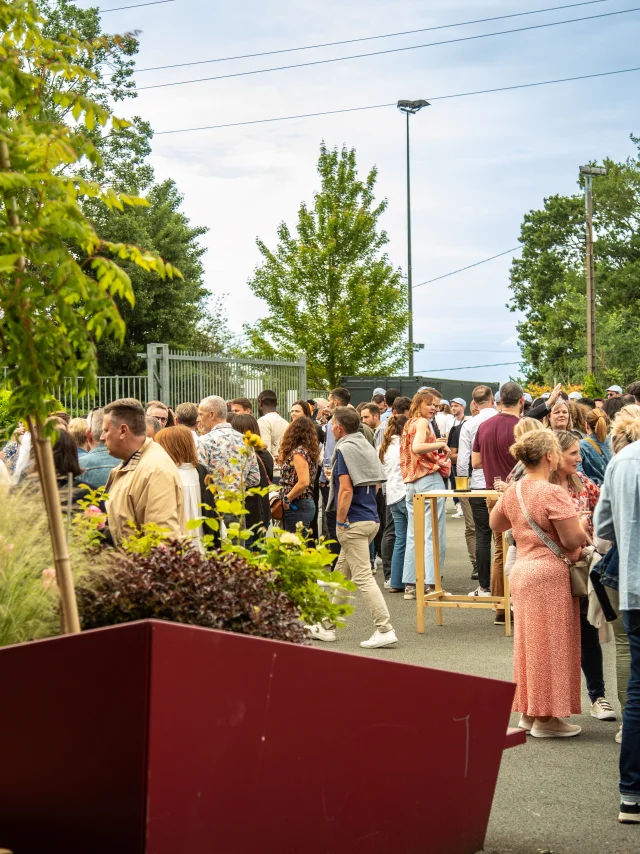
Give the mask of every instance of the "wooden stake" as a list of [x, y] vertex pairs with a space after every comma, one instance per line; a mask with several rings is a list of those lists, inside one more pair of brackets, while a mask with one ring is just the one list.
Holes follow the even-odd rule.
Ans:
[[77, 633], [81, 632], [68, 548], [57, 486], [56, 475], [51, 442], [50, 438], [43, 438], [40, 425], [38, 425], [36, 441], [39, 447], [41, 467], [40, 472], [40, 480], [47, 513], [61, 607], [63, 633]]

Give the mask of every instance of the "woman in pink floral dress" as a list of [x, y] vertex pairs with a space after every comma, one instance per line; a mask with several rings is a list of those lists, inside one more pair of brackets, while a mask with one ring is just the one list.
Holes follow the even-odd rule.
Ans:
[[580, 713], [580, 637], [578, 599], [572, 598], [567, 564], [549, 549], [530, 526], [521, 507], [518, 491], [530, 517], [572, 560], [576, 559], [585, 538], [585, 532], [571, 499], [562, 488], [549, 482], [549, 475], [557, 469], [560, 455], [557, 439], [550, 430], [525, 433], [512, 448], [513, 456], [524, 464], [526, 473], [518, 483], [509, 486], [491, 513], [490, 521], [493, 531], [503, 532], [512, 527], [517, 546], [517, 558], [510, 576], [515, 618], [514, 629], [514, 680], [517, 686], [512, 710], [521, 712], [520, 726], [536, 737], [568, 737], [580, 734], [580, 727], [568, 724], [560, 719]]

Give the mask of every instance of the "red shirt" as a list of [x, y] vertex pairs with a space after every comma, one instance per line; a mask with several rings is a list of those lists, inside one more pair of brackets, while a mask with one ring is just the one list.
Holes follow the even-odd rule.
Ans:
[[472, 450], [481, 454], [482, 464], [487, 489], [492, 489], [495, 477], [500, 477], [504, 482], [513, 468], [515, 461], [509, 450], [514, 442], [514, 429], [519, 420], [517, 416], [499, 412], [497, 415], [484, 421], [479, 427], [476, 434]]

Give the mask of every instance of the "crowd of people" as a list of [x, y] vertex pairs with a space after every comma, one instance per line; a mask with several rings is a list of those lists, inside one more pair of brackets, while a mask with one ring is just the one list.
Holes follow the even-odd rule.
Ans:
[[[581, 728], [564, 720], [580, 712], [580, 669], [584, 673], [593, 718], [615, 721], [616, 715], [606, 696], [600, 637], [607, 620], [614, 625], [617, 689], [625, 719], [615, 737], [621, 744], [621, 821], [640, 822], [640, 574], [635, 563], [640, 544], [640, 383], [611, 387], [602, 402], [563, 392], [561, 385], [535, 401], [516, 382], [508, 382], [496, 393], [484, 384], [474, 389], [468, 410], [465, 399], [444, 400], [436, 388], [421, 388], [411, 400], [396, 389], [374, 389], [371, 401], [352, 407], [349, 389], [334, 388], [326, 399], [294, 401], [286, 420], [279, 412], [276, 393], [266, 389], [258, 397], [256, 414], [251, 400], [241, 397], [229, 401], [214, 395], [172, 409], [161, 401], [117, 400], [78, 419], [56, 413], [54, 456], [62, 507], [72, 513], [86, 489], [106, 488], [107, 540], [117, 548], [131, 531], [153, 524], [171, 537], [192, 537], [194, 547], [203, 550], [203, 527], [189, 530], [188, 520], [217, 514], [207, 502], [211, 487], [242, 499], [248, 513], [240, 518], [229, 500], [213, 539], [216, 544], [234, 521], [251, 531], [247, 546], [260, 548], [260, 533], [275, 525], [314, 541], [324, 537], [337, 559], [333, 567], [356, 584], [372, 620], [374, 634], [360, 645], [373, 650], [398, 644], [384, 593], [400, 593], [408, 601], [435, 589], [431, 512], [425, 512], [425, 591], [416, 591], [414, 495], [449, 489], [460, 477], [470, 488], [453, 492], [454, 518], [463, 520], [475, 597], [502, 597], [505, 561], [510, 578], [514, 624], [514, 710], [521, 714], [519, 725], [534, 737], [554, 738], [578, 736]], [[35, 478], [31, 435], [21, 425], [1, 452], [0, 479], [17, 488]], [[592, 585], [588, 596], [571, 595], [570, 569], [591, 543]], [[441, 571], [446, 559], [446, 499], [437, 501]], [[312, 639], [330, 643], [337, 639], [334, 625], [308, 626]], [[494, 498], [474, 497], [474, 490], [492, 490]], [[498, 608], [491, 619], [504, 625], [505, 612]], [[381, 586], [374, 577], [379, 567], [385, 575]], [[511, 547], [503, 553], [504, 533]]]

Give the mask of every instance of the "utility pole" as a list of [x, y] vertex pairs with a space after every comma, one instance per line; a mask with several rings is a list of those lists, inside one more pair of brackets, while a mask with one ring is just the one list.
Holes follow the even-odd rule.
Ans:
[[595, 303], [595, 284], [594, 279], [595, 271], [593, 249], [593, 177], [599, 175], [606, 175], [606, 169], [601, 167], [581, 166], [580, 173], [584, 176], [585, 188], [586, 242], [585, 264], [586, 278], [586, 292], [587, 314], [586, 320], [587, 342], [587, 373], [596, 376], [596, 340]]
[[407, 273], [408, 295], [408, 309], [409, 317], [408, 326], [409, 376], [414, 377], [414, 354], [416, 347], [413, 340], [413, 308], [412, 285], [412, 257], [411, 224], [410, 175], [410, 117], [429, 104], [426, 100], [409, 101], [403, 100], [397, 102], [398, 109], [406, 114], [406, 160], [407, 182]]

